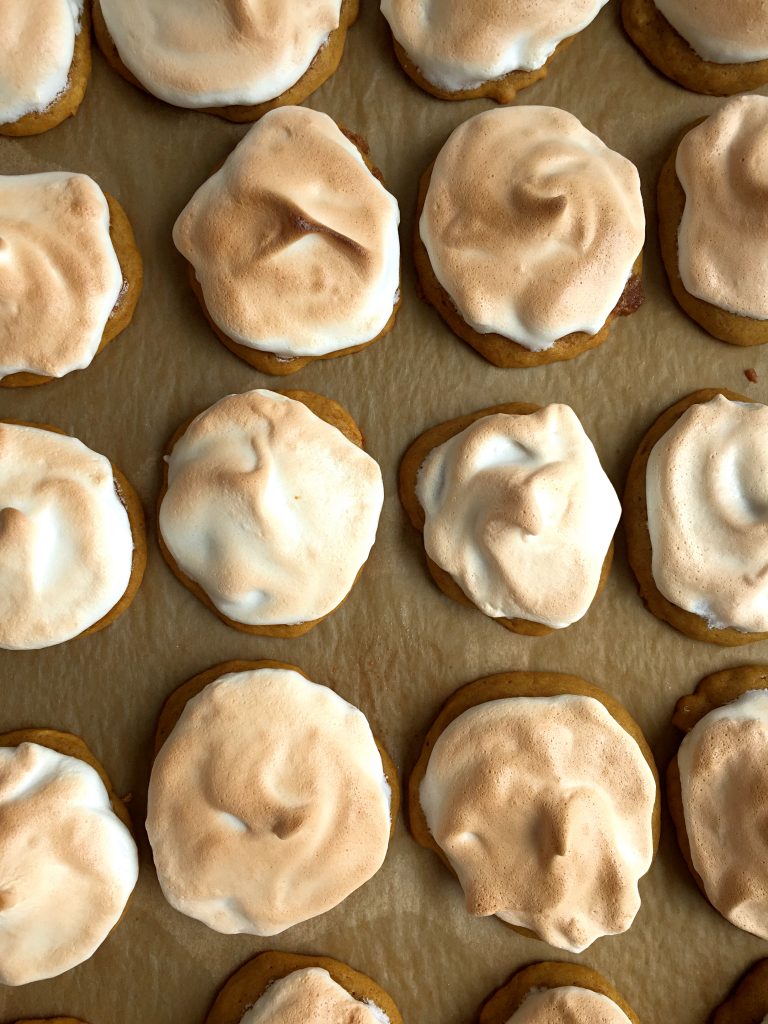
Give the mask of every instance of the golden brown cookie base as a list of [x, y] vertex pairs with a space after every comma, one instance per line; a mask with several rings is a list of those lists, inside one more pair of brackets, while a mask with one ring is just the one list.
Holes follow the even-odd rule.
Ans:
[[[199, 694], [204, 688], [225, 674], [271, 669], [287, 670], [296, 672], [305, 678], [309, 679], [301, 669], [293, 665], [272, 660], [247, 661], [235, 660], [212, 667], [187, 681], [170, 695], [161, 712], [156, 732], [153, 758], [156, 757], [178, 721], [188, 701]], [[385, 777], [391, 789], [390, 813], [391, 817], [390, 839], [394, 833], [400, 802], [400, 788], [397, 774], [394, 764], [379, 740], [374, 735], [374, 739], [381, 758]]]
[[379, 986], [365, 975], [336, 960], [326, 957], [306, 956], [275, 951], [263, 952], [245, 964], [232, 976], [220, 991], [206, 1019], [205, 1024], [239, 1024], [245, 1013], [264, 993], [270, 984], [298, 970], [314, 967], [325, 969], [332, 979], [355, 998], [361, 1001], [370, 1001], [385, 1013], [391, 1024], [403, 1024], [402, 1017], [390, 996]]
[[646, 474], [648, 459], [655, 444], [677, 421], [684, 412], [694, 404], [708, 402], [720, 393], [731, 401], [753, 403], [751, 399], [722, 388], [699, 390], [678, 402], [661, 415], [642, 440], [631, 464], [624, 493], [623, 516], [630, 564], [636, 577], [640, 596], [648, 611], [671, 625], [690, 638], [729, 647], [739, 646], [768, 638], [768, 633], [743, 633], [729, 627], [724, 629], [710, 628], [703, 617], [683, 609], [667, 600], [657, 588], [652, 571], [652, 545], [647, 523]]
[[[96, 355], [130, 323], [143, 286], [143, 260], [137, 247], [129, 220], [122, 207], [114, 197], [104, 191], [110, 214], [110, 238], [121, 268], [123, 280], [122, 290], [108, 318]], [[0, 380], [0, 387], [25, 387], [48, 383], [56, 378], [25, 371], [21, 371], [6, 376]]]
[[[192, 289], [200, 304], [207, 321], [221, 342], [232, 352], [260, 372], [283, 376], [293, 374], [311, 362], [331, 359], [356, 353], [363, 350], [389, 333], [394, 325], [397, 313], [402, 303], [402, 277], [397, 298], [390, 317], [383, 329], [373, 338], [367, 342], [318, 356], [285, 357], [253, 348], [236, 341], [224, 332], [213, 319], [206, 304], [202, 288], [196, 276], [194, 266], [188, 262], [188, 272]], [[369, 146], [362, 137], [337, 124], [340, 130], [351, 143], [358, 149], [370, 173], [384, 186], [384, 179], [382, 173], [369, 159]], [[212, 173], [216, 172], [226, 161], [222, 161]]]
[[[439, 736], [453, 721], [470, 708], [496, 699], [526, 697], [549, 697], [566, 694], [591, 697], [600, 702], [619, 725], [634, 739], [651, 770], [656, 784], [656, 796], [652, 816], [653, 858], [657, 854], [660, 831], [660, 800], [658, 771], [651, 751], [640, 728], [620, 703], [600, 688], [571, 675], [543, 672], [511, 672], [484, 678], [463, 686], [450, 697], [426, 735], [419, 758], [410, 776], [408, 787], [408, 802], [410, 829], [417, 842], [436, 853], [452, 874], [457, 876], [448, 859], [429, 831], [426, 818], [419, 799], [419, 789], [426, 772], [432, 750]], [[538, 935], [531, 930], [502, 921], [508, 927], [525, 936], [540, 939]]]
[[673, 294], [686, 313], [716, 339], [736, 345], [745, 347], [768, 343], [768, 321], [740, 315], [696, 297], [686, 290], [679, 272], [678, 234], [686, 203], [686, 196], [676, 172], [676, 159], [679, 146], [685, 135], [708, 118], [702, 117], [693, 122], [684, 129], [661, 172], [657, 190], [660, 246], [662, 257]]
[[473, 89], [468, 89], [451, 92], [443, 90], [429, 82], [410, 59], [404, 49], [393, 36], [393, 45], [395, 54], [401, 66], [408, 76], [421, 88], [428, 93], [438, 98], [448, 100], [462, 100], [487, 97], [503, 104], [511, 103], [515, 98], [516, 92], [531, 85], [547, 76], [550, 62], [560, 53], [569, 47], [576, 35], [563, 39], [541, 67], [531, 71], [515, 70], [498, 79], [488, 81]]
[[764, 959], [759, 961], [749, 970], [729, 997], [715, 1012], [712, 1019], [712, 1024], [761, 1024], [768, 1012], [768, 960]]
[[579, 964], [558, 962], [541, 962], [520, 970], [485, 1003], [479, 1015], [478, 1024], [506, 1024], [532, 991], [565, 987], [577, 987], [587, 989], [607, 997], [616, 1003], [633, 1024], [640, 1024], [639, 1018], [626, 1001], [601, 974]]
[[[364, 565], [359, 570], [351, 589], [341, 602], [330, 612], [318, 619], [296, 624], [257, 626], [238, 622], [228, 617], [218, 609], [202, 588], [182, 571], [165, 544], [159, 524], [160, 509], [168, 487], [168, 460], [177, 442], [183, 435], [196, 416], [192, 416], [179, 426], [169, 443], [163, 463], [163, 482], [157, 503], [158, 541], [163, 555], [176, 577], [227, 625], [247, 634], [284, 638], [291, 638], [303, 635], [342, 605], [362, 573]], [[337, 402], [311, 392], [288, 389], [274, 392], [302, 403], [321, 419], [338, 429], [347, 439], [360, 448], [364, 449], [364, 437], [352, 417]]]
[[[426, 517], [416, 494], [418, 472], [431, 451], [459, 433], [481, 418], [500, 413], [511, 415], [525, 415], [537, 412], [542, 407], [529, 403], [506, 403], [446, 422], [424, 433], [411, 446], [404, 457], [400, 471], [400, 498], [413, 526], [423, 534]], [[427, 555], [425, 555], [429, 571], [441, 591], [456, 602], [469, 607], [477, 608], [453, 578]], [[553, 627], [526, 619], [497, 617], [492, 619], [514, 633], [531, 636], [544, 636], [554, 631]], [[593, 601], [603, 589], [609, 576], [613, 555], [613, 542], [612, 540], [604, 561], [598, 586]]]
[[638, 309], [643, 301], [642, 274], [642, 250], [634, 262], [631, 275], [617, 304], [599, 331], [592, 336], [583, 332], [575, 332], [557, 340], [549, 349], [534, 352], [512, 340], [496, 333], [480, 334], [466, 322], [451, 298], [436, 277], [426, 248], [420, 236], [419, 224], [434, 166], [434, 160], [420, 180], [414, 235], [414, 258], [418, 275], [417, 292], [423, 300], [434, 307], [455, 334], [493, 364], [502, 368], [523, 368], [568, 360], [603, 343], [608, 337], [610, 326], [617, 317], [630, 315]]
[[75, 114], [83, 98], [91, 71], [91, 17], [89, 3], [84, 1], [79, 30], [75, 38], [74, 51], [66, 88], [43, 112], [31, 112], [12, 122], [0, 124], [0, 136], [20, 137], [40, 134], [58, 125], [67, 118]]
[[[100, 620], [71, 639], [77, 639], [99, 631], [119, 617], [130, 605], [142, 581], [146, 565], [147, 555], [146, 527], [143, 508], [137, 494], [127, 479], [117, 467], [110, 461], [114, 479], [116, 495], [127, 512], [134, 547], [133, 551], [131, 572], [127, 588], [118, 602]], [[5, 423], [32, 427], [67, 436], [66, 432], [53, 426], [34, 423], [12, 418], [0, 418], [0, 423]]]
[[704, 60], [673, 27], [652, 0], [622, 0], [622, 18], [625, 29], [632, 40], [649, 61], [666, 76], [691, 91], [714, 96], [729, 96], [735, 93], [750, 91], [768, 82], [768, 60], [764, 60], [739, 64], [720, 64]]
[[[337, 69], [343, 54], [347, 31], [357, 18], [359, 11], [359, 0], [342, 0], [339, 27], [330, 33], [327, 43], [318, 51], [308, 69], [293, 86], [274, 99], [258, 104], [203, 108], [185, 108], [218, 115], [233, 122], [254, 122], [271, 110], [284, 105], [298, 105], [324, 83]], [[96, 40], [110, 66], [129, 82], [150, 95], [150, 91], [136, 78], [123, 62], [107, 27], [100, 4], [100, 0], [93, 0], [93, 23]]]

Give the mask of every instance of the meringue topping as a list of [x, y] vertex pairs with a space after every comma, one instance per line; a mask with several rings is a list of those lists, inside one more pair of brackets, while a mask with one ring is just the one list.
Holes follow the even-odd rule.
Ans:
[[755, 403], [733, 402], [719, 394], [709, 402], [693, 404], [655, 445], [648, 459], [646, 475], [648, 526], [652, 547], [652, 574], [658, 590], [672, 603], [705, 619], [711, 628], [731, 628], [744, 632], [768, 632], [768, 579], [764, 568], [768, 563], [768, 450], [764, 441], [768, 432], [768, 407]]
[[617, 723], [602, 704], [589, 696], [563, 695], [545, 698], [501, 698], [470, 708], [448, 725], [435, 742], [418, 796], [431, 834], [449, 860], [465, 892], [467, 912], [480, 917], [495, 914], [508, 923], [529, 929], [552, 945], [579, 953], [602, 935], [626, 932], [641, 905], [636, 882], [649, 870], [653, 855], [652, 816], [656, 794], [655, 779], [636, 741]]
[[134, 546], [128, 514], [117, 494], [111, 462], [72, 437], [37, 428], [0, 422], [0, 648], [17, 650], [47, 647], [71, 639], [99, 621], [122, 598], [130, 579]]
[[629, 1018], [613, 1000], [602, 994], [578, 986], [562, 986], [549, 989], [531, 991], [506, 1024], [630, 1024]]
[[[678, 234], [678, 262], [681, 279], [687, 291], [698, 298], [737, 314], [763, 320], [768, 318], [768, 98], [761, 96], [738, 96], [730, 100], [717, 112], [687, 133], [680, 143], [676, 159], [676, 173], [687, 196]], [[768, 15], [764, 14], [768, 36]]]
[[242, 1019], [241, 1024], [389, 1024], [389, 1019], [385, 1013], [373, 1004], [359, 1001], [333, 980], [325, 969], [312, 967], [299, 970], [273, 982]]
[[768, 737], [768, 690], [747, 691], [734, 701], [710, 712], [699, 721], [683, 740], [678, 755], [685, 822], [693, 866], [701, 878], [708, 898], [715, 908], [736, 926], [763, 938], [768, 938]]
[[46, 173], [0, 177], [0, 378], [22, 370], [54, 377], [88, 366], [99, 348], [104, 329], [123, 288], [122, 271], [110, 237], [110, 213], [104, 193], [89, 176], [67, 172]]
[[341, 0], [155, 0], [100, 0], [105, 22], [123, 63], [150, 93], [179, 107], [196, 108], [258, 104], [278, 97], [297, 83], [340, 23]]
[[487, 82], [500, 78], [515, 70], [534, 70], [540, 68], [552, 54], [560, 42], [587, 27], [608, 0], [533, 0], [526, 3], [511, 3], [507, 0], [475, 0], [470, 4], [463, 0], [381, 0], [381, 9], [395, 37], [424, 77], [432, 84], [449, 93], [474, 89]]
[[15, 986], [57, 976], [90, 958], [120, 918], [138, 878], [138, 851], [128, 829], [113, 812], [107, 791], [98, 773], [85, 762], [33, 743], [23, 743], [16, 747], [0, 747], [0, 983]]
[[704, 60], [720, 64], [752, 62], [768, 58], [768, 17], [763, 0], [728, 0], [727, 7], [723, 7], [722, 0], [654, 0], [657, 7], [674, 28]]
[[365, 716], [328, 688], [311, 682], [293, 670], [268, 668], [220, 676], [189, 702], [155, 760], [149, 786], [147, 829], [162, 890], [173, 907], [220, 932], [272, 935], [333, 908], [378, 871], [388, 850], [391, 793], [378, 749]]
[[559, 339], [577, 331], [596, 335], [619, 301], [643, 245], [645, 224], [638, 172], [632, 163], [609, 148], [568, 112], [553, 107], [531, 106], [489, 110], [472, 118], [454, 130], [435, 162], [418, 228], [435, 274], [467, 323], [480, 334], [497, 333], [534, 352], [548, 349]]
[[161, 505], [159, 519], [162, 537], [178, 566], [205, 591], [218, 610], [235, 621], [254, 625], [291, 624], [312, 621], [330, 613], [348, 594], [373, 545], [383, 501], [383, 484], [379, 465], [332, 426], [313, 414], [304, 404], [273, 392], [257, 390], [224, 398], [195, 418], [168, 457], [168, 488]]
[[484, 417], [430, 452], [419, 472], [416, 493], [425, 513], [424, 542], [428, 556], [451, 575], [474, 604], [491, 617], [522, 618], [561, 629], [585, 615], [595, 595], [606, 555], [621, 514], [620, 503], [576, 414], [567, 405], [552, 405], [528, 415], [497, 414]]
[[210, 315], [225, 334], [248, 347], [285, 356], [318, 356], [374, 340], [390, 320], [400, 287], [399, 210], [397, 201], [369, 171], [360, 153], [325, 113], [288, 105], [267, 113], [248, 133], [220, 169], [198, 189], [174, 225], [174, 243], [194, 267]]
[[3, 0], [0, 16], [0, 124], [13, 123], [28, 113], [45, 111], [67, 87], [83, 6], [83, 0]]

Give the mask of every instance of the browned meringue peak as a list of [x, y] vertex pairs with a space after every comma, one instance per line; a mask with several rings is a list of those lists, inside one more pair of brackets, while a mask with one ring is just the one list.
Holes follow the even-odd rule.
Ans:
[[392, 314], [399, 287], [398, 202], [368, 170], [359, 151], [326, 114], [300, 107], [282, 107], [267, 114], [252, 128], [223, 165], [195, 194], [174, 225], [174, 243], [194, 267], [210, 315], [225, 334], [250, 347], [284, 356], [321, 355], [371, 341], [383, 330]]
[[121, 292], [124, 279], [109, 233], [110, 216], [106, 198], [97, 184], [86, 175], [67, 172], [52, 172], [37, 174], [0, 177], [0, 378], [20, 370], [56, 377], [89, 365], [98, 348], [107, 321]]
[[475, 116], [454, 130], [435, 161], [419, 227], [435, 275], [469, 325], [479, 333], [498, 333], [535, 352], [549, 348], [559, 339], [573, 332], [597, 333], [618, 302], [643, 245], [645, 224], [638, 172], [632, 163], [607, 147], [571, 114], [553, 107], [531, 106], [494, 109]]
[[582, 696], [564, 695], [546, 698], [503, 698], [472, 707], [454, 720], [436, 740], [418, 795], [432, 836], [447, 856], [465, 891], [467, 912], [479, 916], [495, 914], [508, 923], [530, 929], [552, 945], [579, 953], [600, 936], [627, 931], [640, 907], [637, 880], [647, 872], [653, 857], [652, 815], [656, 794], [655, 779], [637, 743], [596, 699]]
[[764, 0], [728, 0], [724, 5], [723, 0], [655, 0], [655, 4], [674, 28], [704, 60], [716, 63], [745, 63], [768, 58], [768, 15]]
[[678, 255], [680, 276], [687, 291], [698, 298], [740, 315], [761, 319], [768, 319], [768, 98], [757, 95], [733, 97], [717, 112], [686, 134], [679, 146], [676, 159], [676, 172], [686, 194], [686, 201], [678, 236]]
[[389, 1024], [389, 1020], [382, 1010], [371, 1003], [359, 1001], [332, 979], [326, 970], [314, 966], [296, 971], [270, 984], [266, 991], [246, 1013], [240, 1024]]
[[550, 989], [532, 990], [506, 1024], [630, 1024], [629, 1019], [617, 1004], [607, 996], [588, 989], [575, 986], [563, 986]]

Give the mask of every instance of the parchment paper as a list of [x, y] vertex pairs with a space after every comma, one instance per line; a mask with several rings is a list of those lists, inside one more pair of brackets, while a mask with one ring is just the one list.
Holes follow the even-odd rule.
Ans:
[[[64, 169], [86, 172], [121, 201], [131, 221], [145, 262], [145, 287], [132, 324], [87, 369], [43, 387], [0, 391], [0, 415], [56, 425], [112, 459], [135, 485], [148, 513], [150, 552], [145, 580], [128, 613], [99, 634], [45, 650], [23, 653], [0, 651], [0, 731], [47, 725], [80, 734], [105, 765], [119, 793], [129, 793], [140, 846], [141, 877], [126, 918], [90, 961], [56, 979], [0, 992], [0, 1019], [73, 1014], [92, 1024], [201, 1024], [217, 989], [242, 962], [265, 948], [333, 956], [372, 976], [393, 996], [408, 1024], [469, 1024], [483, 1001], [520, 966], [544, 959], [575, 960], [600, 971], [623, 993], [645, 1024], [702, 1024], [748, 966], [768, 953], [768, 944], [727, 924], [699, 893], [680, 856], [666, 808], [659, 857], [640, 886], [643, 906], [627, 934], [603, 938], [577, 957], [515, 934], [495, 918], [470, 918], [459, 886], [433, 855], [416, 844], [401, 819], [384, 865], [373, 879], [331, 912], [271, 939], [220, 935], [171, 909], [160, 893], [143, 827], [150, 756], [157, 716], [167, 695], [189, 677], [224, 660], [272, 658], [298, 664], [313, 680], [329, 684], [364, 711], [406, 780], [427, 729], [445, 698], [465, 682], [503, 670], [536, 669], [576, 673], [618, 697], [644, 730], [663, 772], [680, 739], [668, 722], [676, 700], [711, 670], [768, 660], [766, 642], [731, 651], [687, 639], [645, 611], [636, 593], [619, 527], [613, 569], [606, 589], [583, 621], [541, 639], [518, 636], [442, 595], [427, 573], [420, 536], [409, 526], [396, 494], [400, 458], [419, 433], [445, 420], [505, 401], [566, 402], [575, 408], [619, 493], [637, 443], [661, 411], [694, 389], [720, 385], [765, 401], [768, 365], [763, 349], [744, 350], [714, 341], [676, 306], [660, 264], [654, 192], [658, 173], [680, 129], [723, 101], [686, 92], [650, 67], [624, 34], [614, 0], [553, 64], [550, 77], [519, 94], [517, 103], [562, 106], [640, 167], [648, 221], [644, 276], [647, 302], [638, 313], [615, 324], [605, 345], [576, 359], [530, 370], [497, 370], [458, 339], [415, 294], [411, 244], [418, 178], [456, 125], [494, 104], [489, 101], [443, 102], [420, 91], [399, 69], [377, 0], [364, 0], [338, 72], [306, 102], [364, 136], [402, 210], [404, 301], [393, 333], [358, 355], [312, 364], [288, 379], [262, 376], [225, 349], [210, 330], [188, 284], [186, 264], [170, 240], [172, 224], [189, 197], [248, 130], [210, 115], [179, 110], [142, 93], [111, 72], [94, 44], [94, 71], [78, 116], [42, 136], [0, 140], [0, 172], [10, 174]], [[358, 421], [385, 476], [386, 498], [378, 539], [362, 578], [344, 606], [304, 637], [288, 640], [253, 638], [228, 628], [174, 578], [158, 551], [154, 522], [162, 451], [180, 422], [222, 396], [256, 387], [298, 387], [338, 400]], [[758, 369], [757, 386], [744, 379], [747, 366]]]

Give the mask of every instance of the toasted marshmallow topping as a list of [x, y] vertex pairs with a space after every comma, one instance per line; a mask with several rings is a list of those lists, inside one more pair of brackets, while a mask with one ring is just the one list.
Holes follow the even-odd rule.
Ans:
[[124, 64], [150, 93], [169, 103], [188, 108], [259, 104], [277, 97], [297, 83], [340, 22], [341, 0], [130, 0], [100, 0], [105, 22]]
[[61, 171], [36, 174], [0, 177], [0, 378], [22, 370], [54, 377], [88, 366], [97, 352], [107, 321], [123, 289], [122, 271], [110, 237], [110, 215], [106, 198], [97, 184], [86, 175]]
[[67, 87], [74, 54], [75, 39], [80, 29], [83, 0], [4, 0], [0, 9], [0, 124], [11, 123], [32, 112], [44, 112]]
[[419, 472], [416, 493], [425, 513], [424, 541], [427, 554], [457, 582], [467, 596], [490, 617], [523, 618], [561, 629], [584, 615], [595, 595], [606, 555], [621, 514], [621, 505], [591, 443], [573, 410], [564, 405], [551, 405], [529, 416], [500, 414], [484, 417], [430, 452]]
[[272, 983], [242, 1019], [241, 1024], [389, 1024], [389, 1017], [375, 1005], [359, 1001], [333, 980], [325, 969], [313, 967], [298, 970]]
[[219, 932], [273, 935], [333, 908], [378, 871], [387, 851], [390, 828], [390, 791], [376, 744], [365, 716], [325, 686], [316, 685], [293, 670], [263, 669], [223, 675], [189, 702], [154, 762], [149, 788], [147, 829], [161, 886], [170, 905]]
[[703, 881], [707, 896], [715, 908], [736, 926], [763, 938], [768, 938], [768, 690], [747, 691], [734, 701], [710, 712], [699, 721], [683, 740], [678, 755], [685, 823], [693, 865]]
[[99, 621], [122, 598], [130, 579], [134, 547], [128, 513], [118, 497], [110, 461], [74, 438], [38, 428], [0, 423], [0, 648], [20, 650], [47, 647], [71, 639]]
[[654, 0], [657, 7], [675, 29], [704, 60], [720, 64], [733, 63], [739, 64], [768, 58], [768, 11], [763, 0], [728, 0], [727, 5], [723, 6], [723, 0]]
[[530, 929], [553, 946], [579, 953], [602, 935], [626, 932], [640, 907], [637, 880], [647, 872], [653, 857], [652, 815], [656, 793], [655, 779], [637, 743], [595, 699], [574, 694], [543, 698], [503, 698], [472, 707], [452, 722], [436, 740], [420, 790], [420, 801], [432, 836], [449, 859], [465, 891], [467, 912], [480, 917], [495, 914], [508, 923]]
[[692, 405], [655, 445], [648, 460], [646, 478], [648, 525], [652, 546], [652, 572], [657, 588], [669, 601], [706, 619], [711, 628], [732, 628], [744, 632], [768, 632], [768, 579], [764, 570], [768, 560], [768, 407], [759, 404], [732, 402], [720, 394], [708, 402]]
[[113, 812], [107, 791], [97, 772], [81, 760], [29, 742], [18, 747], [0, 747], [0, 983], [14, 986], [54, 977], [84, 962], [95, 952], [119, 920], [138, 878], [137, 849], [128, 829]]
[[373, 545], [383, 500], [382, 473], [374, 460], [301, 403], [269, 391], [257, 390], [224, 398], [195, 418], [168, 458], [168, 490], [162, 502], [159, 519], [162, 536], [177, 565], [202, 588], [220, 611], [237, 622], [257, 625], [302, 623], [320, 618], [338, 606], [350, 590]]
[[[757, 319], [768, 319], [768, 98], [761, 96], [739, 96], [730, 100], [717, 112], [686, 134], [679, 146], [676, 161], [676, 172], [687, 197], [678, 234], [678, 262], [681, 279], [687, 291], [698, 298], [735, 313]], [[765, 15], [768, 32], [768, 8]]]
[[614, 1001], [604, 995], [584, 988], [573, 986], [564, 986], [550, 989], [532, 991], [506, 1024], [630, 1024], [628, 1017]]
[[495, 109], [475, 116], [454, 131], [436, 158], [419, 226], [435, 275], [467, 323], [480, 334], [498, 333], [533, 351], [543, 351], [571, 332], [597, 333], [618, 303], [643, 244], [645, 223], [638, 172], [633, 164], [606, 146], [571, 114], [552, 107], [530, 106]]
[[193, 265], [211, 317], [225, 333], [245, 346], [286, 356], [320, 355], [372, 341], [390, 320], [400, 286], [399, 211], [397, 201], [368, 170], [359, 151], [325, 113], [290, 105], [269, 112], [252, 128], [219, 170], [199, 188], [176, 222], [173, 235], [176, 246]]
[[507, 0], [424, 0], [381, 0], [381, 10], [388, 21], [394, 36], [423, 75], [430, 83], [447, 92], [473, 89], [516, 70], [535, 70], [543, 65], [562, 40], [579, 32], [590, 24], [608, 0], [534, 0], [524, 3]]

